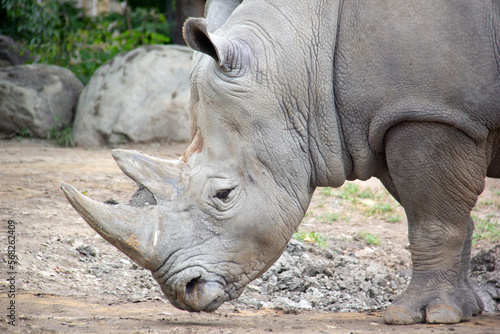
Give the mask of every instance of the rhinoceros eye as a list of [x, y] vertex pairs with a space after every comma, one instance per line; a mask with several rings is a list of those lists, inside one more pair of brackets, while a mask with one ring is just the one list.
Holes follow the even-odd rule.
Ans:
[[224, 201], [229, 195], [232, 189], [223, 189], [225, 190], [221, 190], [216, 193], [215, 197], [219, 199]]
[[242, 191], [236, 182], [229, 179], [219, 178], [213, 178], [209, 180], [207, 191], [209, 195], [207, 204], [221, 212], [229, 211], [238, 201], [236, 199]]

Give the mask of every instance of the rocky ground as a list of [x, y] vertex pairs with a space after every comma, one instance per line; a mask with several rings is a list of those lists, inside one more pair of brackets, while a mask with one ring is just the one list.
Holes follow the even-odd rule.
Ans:
[[[139, 267], [97, 235], [70, 206], [59, 188], [61, 181], [70, 184], [96, 200], [128, 201], [136, 189], [135, 184], [120, 172], [110, 154], [111, 147], [93, 150], [60, 148], [47, 141], [14, 140], [0, 141], [0, 255], [0, 308], [5, 310], [0, 327], [17, 332], [144, 332], [209, 333], [285, 332], [362, 333], [398, 331], [426, 333], [457, 332], [494, 333], [500, 326], [500, 227], [500, 180], [489, 180], [474, 212], [476, 230], [472, 266], [472, 280], [486, 303], [487, 313], [468, 322], [456, 325], [425, 325], [398, 327], [383, 325], [381, 310], [406, 287], [411, 273], [404, 212], [375, 179], [365, 182], [351, 182], [338, 189], [318, 188], [303, 223], [281, 258], [260, 278], [251, 283], [240, 299], [224, 305], [214, 314], [191, 314], [177, 310], [168, 304], [148, 271]], [[158, 157], [177, 158], [187, 144], [126, 145]], [[15, 253], [20, 262], [14, 266], [14, 275], [10, 275], [8, 247], [12, 229], [15, 233]], [[8, 326], [7, 307], [15, 300], [16, 327]], [[10, 276], [15, 276], [15, 298], [9, 298]]]

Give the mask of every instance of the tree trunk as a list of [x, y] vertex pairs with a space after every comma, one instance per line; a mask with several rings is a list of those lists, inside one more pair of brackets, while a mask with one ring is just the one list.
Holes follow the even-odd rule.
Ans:
[[184, 45], [186, 44], [183, 38], [182, 31], [183, 25], [185, 21], [188, 17], [204, 17], [205, 0], [176, 0], [175, 21], [175, 26], [172, 32], [172, 42], [175, 44], [180, 44]]

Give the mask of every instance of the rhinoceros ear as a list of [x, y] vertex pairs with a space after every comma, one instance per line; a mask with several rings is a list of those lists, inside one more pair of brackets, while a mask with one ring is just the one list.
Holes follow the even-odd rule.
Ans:
[[223, 37], [208, 32], [207, 23], [207, 19], [197, 18], [191, 18], [186, 21], [184, 25], [184, 37], [188, 45], [195, 50], [202, 52], [212, 57], [217, 63], [221, 69], [227, 72], [234, 70], [241, 70], [244, 66], [244, 60], [248, 58], [244, 56], [249, 53], [247, 49], [242, 43]]
[[207, 26], [210, 33], [212, 33], [222, 26], [227, 20], [234, 10], [238, 7], [242, 0], [209, 0], [206, 5], [205, 12], [205, 16], [208, 22]]

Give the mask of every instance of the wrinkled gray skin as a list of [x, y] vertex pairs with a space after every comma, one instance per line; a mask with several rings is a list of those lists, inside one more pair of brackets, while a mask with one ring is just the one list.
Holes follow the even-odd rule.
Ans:
[[277, 259], [301, 221], [316, 187], [342, 185], [345, 180], [379, 178], [407, 212], [414, 275], [408, 289], [386, 310], [385, 321], [390, 324], [431, 323], [457, 323], [481, 312], [484, 305], [470, 287], [468, 271], [473, 223], [470, 213], [484, 187], [485, 176], [500, 177], [500, 1], [304, 1], [258, 0], [233, 1], [213, 0], [207, 6], [207, 19], [188, 19], [184, 31], [187, 43], [196, 50], [191, 82], [193, 136], [189, 147], [179, 161], [164, 161], [132, 151], [113, 151], [117, 163], [141, 188], [131, 203], [111, 206], [92, 201], [68, 185], [62, 186], [70, 202], [100, 235], [152, 272], [168, 299], [177, 307], [191, 311], [215, 311], [224, 301], [239, 297], [245, 285], [260, 275]]

